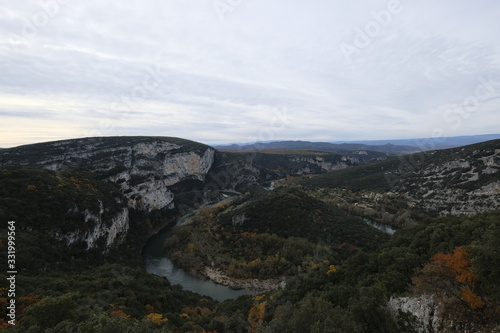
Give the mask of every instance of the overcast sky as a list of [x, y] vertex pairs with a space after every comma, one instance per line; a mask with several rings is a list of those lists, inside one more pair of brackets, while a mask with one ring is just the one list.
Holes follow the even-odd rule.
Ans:
[[145, 135], [176, 136], [211, 144], [285, 139], [323, 141], [410, 138], [500, 133], [500, 4], [499, 0], [418, 0], [365, 1], [317, 0], [167, 0], [87, 1], [65, 0], [21, 1], [0, 0], [0, 147], [78, 137], [121, 135]]

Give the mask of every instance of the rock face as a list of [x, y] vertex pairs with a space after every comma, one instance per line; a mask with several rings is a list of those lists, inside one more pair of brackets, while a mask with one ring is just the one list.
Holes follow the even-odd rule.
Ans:
[[253, 164], [263, 180], [275, 180], [289, 176], [300, 176], [323, 173], [331, 171], [343, 169], [360, 164], [368, 160], [359, 157], [358, 152], [351, 152], [347, 155], [332, 153], [309, 153], [295, 154], [291, 153], [275, 154], [257, 152], [253, 154]]
[[262, 293], [280, 289], [283, 289], [285, 285], [284, 279], [268, 279], [264, 280], [260, 279], [237, 279], [228, 277], [225, 273], [220, 270], [209, 267], [205, 267], [204, 274], [211, 280], [219, 284], [228, 286], [232, 288], [249, 290], [255, 293]]
[[423, 210], [437, 212], [440, 216], [453, 215], [473, 215], [483, 212], [500, 209], [500, 140], [472, 146], [441, 151], [426, 152], [407, 159], [403, 159], [398, 173], [393, 173], [395, 181], [392, 191], [409, 195], [409, 200]]
[[320, 156], [313, 157], [309, 157], [291, 156], [289, 160], [298, 164], [306, 162], [307, 166], [298, 169], [297, 173], [298, 175], [307, 174], [311, 174], [313, 169], [320, 168], [314, 173], [326, 172], [336, 170], [344, 169], [350, 166], [355, 165], [360, 163], [360, 160], [358, 158], [350, 156], [343, 156], [339, 159], [341, 160], [333, 161]]
[[204, 191], [205, 195], [210, 192], [214, 193], [218, 191], [226, 191], [243, 193], [256, 187], [272, 188], [272, 182], [290, 176], [298, 177], [308, 175], [324, 173], [330, 171], [342, 169], [363, 163], [365, 160], [354, 154], [345, 155], [330, 153], [277, 153], [255, 152], [240, 152], [236, 153], [232, 152], [216, 151], [213, 165], [206, 178]]
[[396, 298], [392, 297], [389, 301], [388, 306], [391, 313], [396, 319], [402, 314], [399, 312], [408, 313], [414, 316], [416, 320], [413, 328], [418, 332], [421, 333], [440, 332], [442, 324], [442, 319], [438, 316], [439, 308], [431, 295], [424, 295], [417, 297], [400, 297]]
[[397, 320], [405, 313], [413, 316], [413, 329], [419, 333], [446, 333], [451, 332], [474, 333], [481, 333], [500, 332], [500, 326], [487, 326], [477, 323], [462, 323], [460, 319], [452, 317], [460, 314], [450, 313], [443, 317], [444, 308], [436, 299], [433, 295], [419, 295], [421, 296], [403, 297], [391, 297], [388, 303], [388, 308], [392, 316]]
[[69, 140], [38, 144], [3, 150], [0, 154], [0, 166], [14, 165], [23, 166], [35, 166], [57, 171], [69, 167], [98, 174], [104, 181], [115, 183], [127, 199], [122, 210], [106, 221], [102, 218], [107, 208], [99, 202], [100, 207], [99, 212], [79, 211], [77, 202], [73, 212], [83, 214], [85, 228], [75, 227], [73, 231], [62, 233], [56, 231], [56, 238], [63, 240], [69, 245], [83, 240], [89, 249], [97, 246], [97, 240], [104, 239], [106, 249], [123, 240], [129, 228], [129, 209], [149, 212], [156, 210], [173, 208], [175, 193], [171, 190], [172, 186], [187, 180], [203, 182], [213, 163], [215, 150], [211, 147], [185, 140], [174, 138], [126, 137], [124, 138], [94, 138]]
[[214, 149], [204, 145], [174, 138], [127, 138], [95, 138], [68, 140], [49, 143], [25, 146], [13, 149], [5, 149], [0, 156], [0, 166], [11, 165], [40, 166], [47, 169], [56, 170], [66, 166], [73, 167], [83, 167], [92, 172], [98, 172], [105, 175], [104, 179], [118, 185], [129, 200], [129, 207], [141, 210], [150, 211], [171, 207], [175, 195], [168, 187], [187, 179], [192, 179], [203, 181], [211, 167], [214, 159]]
[[[82, 241], [86, 243], [88, 249], [94, 248], [98, 246], [98, 242], [101, 238], [105, 240], [104, 250], [108, 250], [113, 244], [120, 244], [124, 239], [129, 228], [129, 211], [127, 207], [123, 207], [123, 209], [108, 221], [105, 221], [104, 216], [105, 210], [100, 201], [100, 209], [97, 214], [93, 213], [88, 210], [83, 211], [85, 229], [76, 227], [73, 231], [64, 233], [58, 232], [55, 233], [55, 238], [63, 241], [69, 246], [79, 241]], [[75, 208], [71, 213], [77, 213], [79, 209]]]
[[[109, 180], [119, 185], [124, 193], [129, 199], [129, 205], [134, 208], [149, 211], [171, 207], [174, 199], [174, 193], [168, 188], [184, 180], [189, 179], [204, 181], [205, 177], [212, 165], [214, 157], [214, 150], [208, 147], [201, 155], [194, 152], [174, 152], [181, 147], [163, 144], [155, 147], [132, 146], [126, 156], [121, 157], [128, 165], [124, 170], [109, 177]], [[109, 170], [120, 167], [119, 163], [109, 166]]]

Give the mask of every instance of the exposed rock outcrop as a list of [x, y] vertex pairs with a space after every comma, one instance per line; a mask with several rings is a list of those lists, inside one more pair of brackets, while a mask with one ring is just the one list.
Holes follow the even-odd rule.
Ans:
[[37, 165], [50, 170], [57, 170], [65, 166], [76, 167], [84, 167], [91, 171], [105, 174], [105, 179], [118, 185], [129, 200], [129, 207], [141, 210], [151, 211], [171, 207], [175, 195], [168, 187], [187, 179], [204, 180], [213, 163], [214, 157], [214, 149], [204, 145], [174, 138], [152, 138], [146, 137], [140, 138], [126, 137], [124, 138], [90, 138], [60, 141], [26, 146], [4, 150], [0, 156], [0, 166], [12, 164], [33, 166]]
[[394, 317], [397, 318], [403, 313], [408, 313], [414, 316], [415, 320], [415, 324], [414, 328], [417, 332], [421, 333], [440, 332], [442, 324], [442, 319], [438, 316], [439, 310], [439, 306], [434, 301], [433, 295], [422, 295], [417, 297], [399, 297], [397, 298], [391, 297], [388, 303], [389, 310]]
[[412, 324], [413, 329], [419, 333], [447, 333], [451, 332], [474, 333], [491, 333], [500, 332], [500, 326], [493, 324], [484, 324], [477, 322], [465, 322], [458, 317], [461, 313], [446, 313], [444, 305], [439, 302], [435, 296], [426, 294], [418, 296], [402, 297], [391, 297], [388, 303], [388, 308], [391, 314], [396, 320], [400, 319], [402, 315], [410, 315], [413, 317]]
[[219, 284], [225, 285], [237, 289], [245, 289], [251, 291], [255, 293], [262, 293], [271, 291], [286, 287], [283, 279], [237, 279], [229, 277], [220, 270], [208, 267], [205, 267], [204, 274], [211, 280]]
[[[202, 183], [213, 164], [215, 150], [211, 147], [185, 140], [174, 138], [128, 137], [115, 137], [113, 138], [92, 138], [69, 140], [37, 144], [2, 150], [0, 157], [0, 166], [14, 165], [27, 166], [36, 166], [55, 171], [68, 167], [98, 174], [101, 179], [112, 183], [118, 186], [127, 199], [122, 210], [112, 217], [107, 216], [108, 221], [103, 217], [107, 208], [100, 202], [99, 212], [81, 211], [85, 227], [75, 226], [73, 231], [62, 233], [56, 231], [56, 237], [65, 241], [69, 245], [79, 241], [84, 241], [89, 249], [97, 246], [98, 240], [103, 239], [106, 249], [124, 239], [129, 227], [129, 208], [149, 212], [156, 210], [173, 208], [175, 195], [171, 188], [175, 184], [187, 180], [196, 180]], [[78, 212], [78, 204], [76, 203], [74, 214]]]
[[[475, 151], [467, 147], [444, 151], [437, 151], [422, 153], [413, 157], [402, 158], [400, 172], [394, 173], [390, 176], [397, 180], [394, 184], [392, 191], [408, 195], [411, 202], [423, 210], [437, 212], [440, 216], [453, 215], [472, 215], [493, 210], [500, 209], [500, 149], [496, 149], [500, 144], [500, 142], [484, 143], [484, 148], [480, 149], [481, 145], [476, 145]], [[406, 169], [409, 172], [401, 173]]]
[[[105, 240], [105, 250], [108, 250], [112, 245], [122, 243], [129, 228], [129, 211], [127, 207], [123, 207], [123, 209], [107, 222], [103, 217], [105, 210], [100, 201], [100, 209], [96, 215], [88, 210], [86, 210], [82, 213], [84, 217], [84, 224], [85, 228], [81, 228], [75, 225], [75, 230], [66, 233], [56, 232], [56, 238], [65, 241], [67, 245], [71, 245], [79, 241], [84, 241], [87, 245], [87, 250], [96, 247], [100, 239]], [[75, 208], [72, 213], [77, 213], [79, 209]]]

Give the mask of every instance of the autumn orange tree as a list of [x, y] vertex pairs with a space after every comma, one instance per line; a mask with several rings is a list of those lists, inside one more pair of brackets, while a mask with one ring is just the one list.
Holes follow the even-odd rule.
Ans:
[[484, 306], [483, 300], [477, 295], [474, 292], [476, 284], [480, 279], [474, 272], [467, 251], [462, 247], [456, 247], [451, 254], [439, 253], [434, 255], [429, 263], [419, 270], [420, 275], [413, 278], [413, 283], [417, 292], [443, 293], [449, 296], [457, 296], [463, 301], [472, 309], [480, 308]]
[[123, 311], [122, 310], [118, 310], [110, 313], [110, 316], [114, 318], [123, 318], [127, 321], [129, 321], [131, 320], [131, 316], [127, 314]]
[[248, 320], [250, 324], [250, 332], [258, 332], [258, 331], [262, 326], [264, 322], [264, 318], [266, 313], [266, 306], [267, 302], [265, 301], [263, 302], [254, 304], [250, 309], [248, 315]]

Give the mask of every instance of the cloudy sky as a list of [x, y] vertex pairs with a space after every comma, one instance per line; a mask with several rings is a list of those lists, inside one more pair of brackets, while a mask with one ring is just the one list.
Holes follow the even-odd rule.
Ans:
[[146, 135], [177, 136], [211, 144], [285, 139], [323, 141], [410, 138], [500, 133], [500, 2], [496, 0], [426, 0], [352, 1], [330, 0], [167, 0], [87, 1], [65, 0], [21, 1], [0, 0], [0, 147], [78, 137], [121, 135]]

